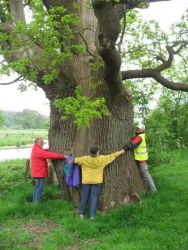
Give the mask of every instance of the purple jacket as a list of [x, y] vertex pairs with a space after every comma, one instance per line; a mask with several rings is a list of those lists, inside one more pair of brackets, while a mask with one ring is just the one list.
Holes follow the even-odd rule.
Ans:
[[78, 187], [80, 184], [80, 169], [78, 165], [77, 164], [73, 164], [74, 162], [74, 158], [72, 156], [68, 156], [64, 166], [65, 178], [65, 182], [67, 186], [74, 187]]

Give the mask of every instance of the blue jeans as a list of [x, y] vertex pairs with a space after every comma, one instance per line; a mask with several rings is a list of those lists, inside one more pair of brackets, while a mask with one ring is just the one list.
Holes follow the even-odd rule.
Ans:
[[33, 194], [33, 198], [32, 202], [35, 203], [39, 202], [42, 196], [43, 190], [45, 183], [45, 178], [33, 178], [35, 183], [35, 189]]
[[98, 195], [100, 190], [101, 184], [82, 184], [82, 196], [80, 206], [80, 214], [83, 215], [85, 214], [85, 211], [88, 200], [89, 200], [90, 206], [90, 218], [94, 217], [96, 212], [96, 208]]

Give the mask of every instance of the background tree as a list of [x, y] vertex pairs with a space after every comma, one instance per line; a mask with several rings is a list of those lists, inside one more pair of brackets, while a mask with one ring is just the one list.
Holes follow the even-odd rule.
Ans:
[[29, 110], [23, 110], [22, 112], [4, 111], [0, 111], [0, 117], [2, 117], [2, 119], [0, 123], [0, 128], [7, 127], [7, 128], [22, 129], [48, 129], [49, 127], [49, 118], [43, 115], [42, 115], [35, 111]]
[[16, 124], [20, 124], [23, 129], [29, 129], [34, 128], [32, 129], [39, 128], [48, 128], [48, 126], [46, 126], [48, 122], [48, 118], [42, 115], [41, 115], [36, 111], [29, 110], [25, 109], [20, 114], [15, 117], [15, 122]]
[[[74, 155], [86, 154], [91, 145], [99, 145], [103, 154], [116, 150], [129, 141], [133, 132], [133, 108], [132, 97], [126, 81], [130, 79], [146, 78], [151, 77], [166, 87], [175, 90], [187, 91], [188, 87], [185, 83], [185, 79], [182, 76], [182, 82], [176, 82], [176, 78], [168, 78], [168, 71], [172, 65], [174, 58], [185, 50], [187, 43], [187, 27], [184, 20], [181, 25], [174, 30], [173, 40], [169, 41], [163, 33], [159, 41], [156, 32], [154, 37], [155, 42], [148, 44], [149, 38], [152, 33], [146, 24], [145, 29], [146, 38], [141, 40], [138, 34], [139, 30], [131, 30], [136, 16], [129, 11], [137, 7], [148, 7], [150, 3], [161, 0], [93, 0], [89, 1], [83, 0], [54, 0], [16, 1], [10, 0], [1, 2], [0, 6], [1, 20], [1, 52], [6, 60], [2, 67], [3, 71], [8, 73], [10, 68], [20, 74], [19, 79], [23, 77], [33, 82], [43, 89], [50, 102], [51, 113], [50, 118], [49, 143], [51, 148], [58, 151], [62, 150], [66, 153], [71, 150]], [[105, 172], [105, 181], [100, 198], [100, 205], [101, 209], [107, 209], [116, 204], [127, 202], [129, 193], [141, 190], [143, 186], [132, 155], [127, 153], [114, 162]], [[128, 39], [130, 31], [137, 42], [135, 46], [129, 44], [128, 49], [132, 53], [124, 52], [124, 63], [128, 60], [128, 64], [124, 64], [124, 71], [120, 71], [122, 61], [120, 55], [122, 48], [123, 37]], [[61, 162], [56, 162], [55, 168], [62, 188], [63, 186], [63, 172]], [[32, 22], [26, 22], [24, 12], [27, 8], [32, 10]], [[119, 36], [121, 32], [121, 27], [123, 27], [122, 35], [116, 47]], [[65, 197], [68, 195], [67, 189], [63, 188]], [[162, 38], [163, 44], [158, 43]], [[157, 29], [155, 24], [152, 29]], [[136, 60], [140, 63], [135, 64]], [[130, 68], [132, 63], [134, 67]]]
[[150, 114], [146, 119], [147, 131], [148, 131], [147, 136], [148, 136], [149, 146], [150, 152], [152, 156], [150, 160], [152, 161], [153, 165], [158, 165], [159, 161], [165, 163], [176, 160], [175, 154], [172, 158], [172, 152], [177, 149], [182, 149], [187, 147], [188, 135], [188, 103], [187, 94], [182, 92], [178, 92], [174, 93], [173, 91], [169, 90], [163, 90], [163, 94], [161, 94], [158, 105]]

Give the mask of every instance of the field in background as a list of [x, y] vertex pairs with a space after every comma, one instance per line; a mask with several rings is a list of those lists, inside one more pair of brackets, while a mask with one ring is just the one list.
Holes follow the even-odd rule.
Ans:
[[87, 218], [83, 220], [79, 219], [77, 208], [73, 206], [71, 202], [65, 201], [60, 199], [60, 192], [58, 186], [46, 186], [42, 202], [36, 206], [31, 203], [33, 188], [32, 179], [24, 177], [24, 161], [10, 161], [0, 162], [0, 249], [7, 250], [29, 250], [33, 249], [48, 250], [89, 250], [169, 250], [187, 250], [188, 242], [188, 172], [188, 150], [180, 152], [180, 158], [173, 164], [158, 166], [150, 171], [156, 183], [159, 192], [151, 194], [149, 193], [142, 198], [142, 204], [131, 204], [112, 209], [109, 213], [97, 213], [96, 221], [91, 221]]
[[32, 144], [33, 144], [34, 139], [38, 137], [42, 137], [45, 139], [47, 139], [48, 135], [48, 130], [44, 129], [26, 129], [22, 130], [6, 129], [0, 129], [0, 147], [10, 146], [19, 147], [23, 145]]

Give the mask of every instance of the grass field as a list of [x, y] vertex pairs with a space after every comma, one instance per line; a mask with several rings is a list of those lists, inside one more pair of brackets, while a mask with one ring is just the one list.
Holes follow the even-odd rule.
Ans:
[[108, 213], [98, 213], [95, 221], [90, 221], [89, 219], [79, 220], [77, 209], [69, 202], [64, 201], [59, 198], [60, 194], [57, 186], [46, 186], [43, 201], [37, 205], [30, 204], [33, 190], [32, 180], [24, 178], [23, 173], [24, 161], [12, 161], [0, 162], [0, 249], [11, 250], [29, 249], [56, 250], [64, 249], [69, 250], [139, 250], [188, 250], [188, 160], [188, 151], [181, 152], [181, 160], [177, 161], [174, 165], [162, 165], [155, 168], [151, 171], [159, 191], [153, 194], [147, 194], [143, 199], [142, 204], [130, 204], [119, 208], [115, 208]]
[[48, 131], [44, 129], [30, 129], [22, 130], [4, 129], [0, 129], [0, 147], [11, 146], [19, 146], [29, 144], [33, 144], [34, 139], [38, 137], [42, 137], [45, 139], [47, 139], [48, 133]]

